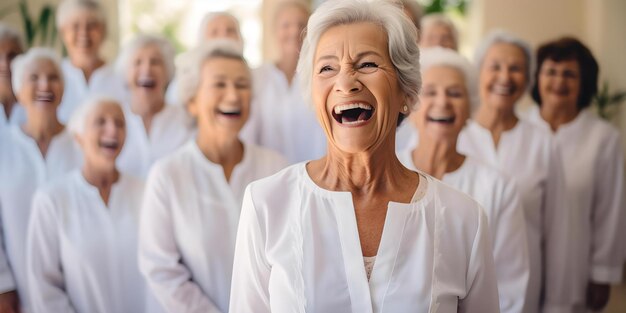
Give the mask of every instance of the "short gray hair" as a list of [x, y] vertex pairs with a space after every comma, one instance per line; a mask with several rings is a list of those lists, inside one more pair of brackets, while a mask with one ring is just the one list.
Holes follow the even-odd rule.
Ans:
[[531, 46], [525, 41], [509, 32], [502, 30], [494, 30], [487, 34], [485, 38], [481, 42], [476, 50], [474, 57], [474, 65], [480, 70], [483, 64], [486, 55], [491, 46], [500, 43], [509, 44], [517, 47], [522, 50], [527, 62], [527, 67], [525, 71], [527, 79], [526, 88], [529, 89], [532, 84], [533, 77], [530, 73], [534, 67], [534, 55]]
[[311, 101], [311, 88], [315, 51], [320, 38], [327, 30], [335, 26], [363, 22], [370, 22], [381, 26], [387, 34], [389, 55], [396, 71], [400, 88], [412, 101], [406, 104], [412, 109], [415, 105], [421, 86], [421, 81], [419, 59], [419, 49], [416, 42], [417, 36], [417, 30], [403, 11], [400, 3], [387, 0], [337, 0], [324, 2], [313, 14], [308, 21], [306, 36], [304, 40], [297, 68], [306, 100]]
[[198, 43], [202, 43], [205, 39], [204, 38], [207, 25], [214, 20], [220, 17], [226, 17], [231, 19], [235, 23], [240, 40], [242, 41], [243, 39], [240, 28], [240, 24], [238, 20], [235, 16], [228, 12], [222, 11], [216, 12], [210, 12], [204, 15], [201, 21], [200, 26], [198, 33]]
[[73, 112], [69, 121], [67, 125], [69, 132], [75, 135], [83, 135], [86, 128], [87, 119], [92, 112], [101, 105], [105, 103], [112, 103], [116, 105], [124, 112], [123, 108], [119, 101], [109, 96], [103, 95], [89, 95]]
[[443, 26], [449, 29], [453, 40], [456, 47], [458, 48], [459, 44], [458, 31], [455, 25], [450, 18], [443, 14], [437, 14], [431, 14], [424, 16], [421, 22], [421, 29], [422, 33], [428, 28], [438, 25]]
[[36, 62], [40, 60], [47, 60], [52, 62], [56, 68], [60, 79], [63, 81], [63, 73], [61, 69], [59, 55], [53, 50], [49, 48], [36, 47], [30, 49], [25, 53], [16, 57], [11, 64], [12, 78], [12, 86], [14, 94], [18, 94], [26, 78], [25, 75], [27, 70]]
[[275, 23], [277, 21], [280, 14], [284, 9], [294, 7], [300, 9], [305, 12], [307, 16], [311, 16], [311, 9], [309, 4], [303, 0], [282, 0], [277, 2], [273, 9], [272, 14], [272, 19]]
[[21, 51], [24, 51], [24, 44], [22, 38], [22, 37], [18, 31], [12, 27], [4, 23], [0, 22], [0, 41], [12, 41], [16, 43]]
[[62, 27], [67, 21], [72, 14], [79, 10], [86, 10], [94, 13], [98, 20], [103, 25], [106, 31], [106, 14], [102, 6], [98, 1], [90, 0], [64, 0], [58, 7], [56, 13], [56, 23], [57, 29], [61, 29]]
[[457, 52], [451, 49], [440, 47], [423, 48], [420, 63], [421, 63], [422, 73], [424, 73], [433, 67], [442, 66], [451, 68], [459, 72], [464, 77], [466, 90], [467, 92], [470, 104], [470, 111], [474, 111], [479, 105], [480, 100], [479, 99], [476, 70], [468, 60]]
[[139, 34], [132, 40], [123, 47], [115, 63], [115, 71], [122, 77], [126, 77], [126, 73], [132, 65], [131, 63], [134, 56], [138, 50], [151, 45], [156, 46], [160, 52], [165, 66], [168, 85], [173, 78], [176, 70], [174, 62], [175, 54], [175, 49], [169, 40], [161, 36], [143, 34]]
[[240, 46], [236, 41], [229, 39], [216, 39], [205, 43], [181, 55], [177, 60], [177, 91], [180, 101], [186, 105], [193, 99], [200, 85], [202, 69], [205, 62], [214, 58], [226, 58], [240, 60], [247, 66], [247, 62], [243, 56]]

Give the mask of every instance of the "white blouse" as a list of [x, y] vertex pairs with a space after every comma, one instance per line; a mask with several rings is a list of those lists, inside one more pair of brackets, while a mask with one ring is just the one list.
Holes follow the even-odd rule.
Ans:
[[232, 267], [236, 232], [244, 189], [252, 181], [272, 174], [287, 165], [286, 161], [275, 152], [249, 144], [245, 144], [243, 160], [234, 169], [228, 182], [225, 177], [222, 167], [209, 161], [203, 154], [194, 141], [190, 141], [178, 151], [156, 163], [148, 178], [141, 219], [139, 253], [139, 264], [153, 294], [167, 312], [179, 313], [192, 312], [228, 312]]
[[125, 114], [127, 129], [127, 135], [124, 147], [117, 161], [117, 164], [122, 172], [128, 173], [137, 177], [146, 178], [150, 169], [155, 161], [171, 153], [177, 149], [190, 139], [192, 135], [192, 120], [186, 112], [184, 108], [166, 105], [163, 109], [154, 116], [151, 122], [149, 134], [147, 133], [143, 122], [140, 116], [133, 113], [128, 109], [125, 110]]
[[[623, 197], [624, 191], [624, 154], [619, 131], [608, 123], [601, 120], [588, 110], [582, 110], [574, 120], [560, 127], [553, 136], [561, 151], [562, 163], [564, 167], [568, 198], [572, 199], [574, 221], [572, 236], [568, 241], [569, 259], [573, 266], [574, 282], [571, 286], [574, 305], [581, 306], [586, 304], [586, 286], [589, 281], [608, 284], [621, 282], [624, 251], [623, 239], [626, 235], [626, 214]], [[540, 116], [539, 110], [535, 108], [529, 115], [529, 119], [550, 132], [550, 127]]]
[[[466, 157], [462, 166], [453, 172], [445, 174], [442, 178], [443, 182], [467, 194], [477, 201], [485, 210], [489, 222], [497, 277], [501, 312], [514, 313], [522, 313], [529, 274], [529, 260], [524, 213], [515, 185], [497, 170], [471, 157]], [[398, 154], [399, 160], [409, 169], [416, 170], [412, 157], [412, 148]]]
[[108, 203], [104, 203], [97, 188], [89, 184], [78, 169], [63, 178], [39, 190], [34, 196], [28, 234], [27, 251], [28, 279], [33, 311], [38, 313], [103, 312], [145, 312], [145, 283], [137, 265], [137, 234], [139, 213], [143, 192], [143, 182], [125, 175], [120, 175], [119, 179], [112, 187]]
[[3, 106], [0, 102], [0, 129], [10, 126], [18, 126], [22, 124], [26, 121], [26, 112], [23, 106], [22, 107], [19, 103], [15, 103], [12, 108], [9, 118], [7, 118], [6, 113]]
[[250, 184], [246, 189], [237, 236], [230, 306], [230, 313], [257, 312], [289, 313], [340, 312], [366, 313], [379, 312], [499, 312], [496, 280], [486, 217], [477, 203], [465, 195], [428, 177], [426, 194], [422, 200], [408, 204], [390, 202], [379, 248], [369, 283], [367, 279], [358, 233], [351, 193], [325, 190], [316, 185], [308, 175], [305, 163], [299, 163], [269, 177]]
[[27, 228], [31, 210], [31, 199], [37, 188], [47, 182], [59, 177], [80, 165], [81, 161], [80, 152], [74, 142], [70, 132], [64, 131], [53, 138], [50, 144], [45, 159], [42, 155], [35, 141], [29, 137], [17, 126], [12, 126], [0, 131], [0, 223], [1, 227], [0, 238], [2, 245], [0, 252], [0, 292], [4, 292], [17, 289], [20, 298], [22, 309], [29, 310], [29, 294], [27, 286], [26, 267], [26, 242]]
[[571, 262], [563, 249], [564, 243], [570, 241], [570, 205], [565, 193], [565, 184], [559, 151], [548, 134], [525, 120], [519, 120], [515, 127], [503, 133], [497, 147], [494, 144], [490, 131], [471, 120], [461, 133], [457, 145], [459, 152], [480, 160], [496, 168], [509, 177], [516, 185], [525, 212], [527, 241], [529, 250], [530, 272], [524, 308], [524, 312], [535, 313], [540, 311], [540, 296], [542, 281], [545, 280], [545, 291], [544, 312], [561, 309], [567, 306], [568, 300], [567, 289], [570, 283], [570, 270], [566, 266]]
[[266, 64], [253, 71], [253, 78], [254, 96], [251, 106], [250, 119], [242, 131], [242, 139], [248, 142], [255, 143], [279, 152], [285, 156], [290, 163], [294, 163], [319, 158], [326, 154], [326, 135], [317, 120], [316, 115], [311, 105], [304, 99], [297, 76], [295, 76], [290, 86], [284, 74], [274, 64]]

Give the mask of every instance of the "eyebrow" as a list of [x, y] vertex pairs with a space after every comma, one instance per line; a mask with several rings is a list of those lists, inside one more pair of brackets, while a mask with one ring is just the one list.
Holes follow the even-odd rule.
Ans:
[[[371, 55], [382, 57], [380, 54], [374, 51], [370, 50], [366, 51], [364, 51], [357, 54], [354, 58], [356, 60], [360, 59], [366, 56]], [[316, 60], [316, 62], [319, 62], [325, 60], [335, 60], [339, 59], [337, 56], [333, 55], [323, 55]]]

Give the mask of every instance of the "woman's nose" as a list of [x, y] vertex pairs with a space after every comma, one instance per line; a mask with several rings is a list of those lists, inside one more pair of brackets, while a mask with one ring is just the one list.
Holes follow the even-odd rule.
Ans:
[[340, 71], [340, 72], [337, 76], [337, 80], [335, 84], [335, 89], [337, 92], [346, 93], [344, 94], [356, 93], [362, 90], [363, 86], [359, 81], [356, 73], [344, 71]]

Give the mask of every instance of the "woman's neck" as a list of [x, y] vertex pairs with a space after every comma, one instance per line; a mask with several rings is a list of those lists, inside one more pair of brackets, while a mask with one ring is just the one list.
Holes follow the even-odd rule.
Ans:
[[549, 105], [543, 104], [540, 109], [540, 114], [543, 120], [547, 122], [553, 132], [557, 131], [559, 127], [572, 121], [577, 117], [580, 112], [575, 104], [569, 105]]
[[226, 180], [229, 181], [232, 173], [236, 165], [240, 163], [243, 159], [244, 151], [243, 143], [235, 136], [223, 136], [213, 130], [207, 130], [199, 128], [196, 143], [205, 157], [211, 162], [222, 166]]
[[491, 132], [494, 144], [497, 148], [502, 133], [514, 128], [518, 124], [518, 119], [513, 108], [509, 109], [496, 109], [490, 108], [486, 105], [481, 105], [476, 113], [475, 120], [477, 123]]
[[131, 103], [131, 111], [135, 114], [139, 116], [142, 120], [146, 134], [150, 135], [151, 126], [155, 116], [159, 113], [165, 108], [165, 103], [163, 98], [155, 103], [147, 103], [148, 100], [142, 97], [132, 96]]
[[10, 117], [15, 104], [17, 101], [13, 93], [8, 91], [3, 93], [0, 96], [0, 103], [3, 107], [6, 117], [7, 121]]
[[296, 73], [297, 67], [297, 59], [289, 58], [282, 58], [276, 63], [276, 67], [282, 72], [283, 72], [287, 79], [289, 85], [291, 85]]
[[109, 166], [101, 167], [95, 166], [87, 157], [83, 166], [81, 172], [86, 181], [91, 185], [97, 188], [102, 199], [104, 203], [108, 205], [109, 200], [112, 187], [119, 179], [119, 173], [115, 167], [114, 163]]
[[465, 160], [465, 156], [457, 152], [456, 147], [457, 142], [456, 137], [452, 140], [428, 140], [426, 137], [419, 141], [419, 145], [412, 152], [412, 161], [416, 168], [438, 179], [442, 179], [445, 174], [458, 170]]
[[86, 57], [83, 56], [79, 57], [70, 58], [72, 65], [78, 68], [82, 71], [86, 81], [89, 82], [92, 75], [97, 69], [104, 65], [105, 62], [98, 56], [90, 57]]
[[53, 138], [64, 130], [64, 126], [59, 122], [56, 116], [52, 116], [40, 114], [29, 114], [26, 123], [22, 124], [22, 129], [25, 134], [36, 142], [43, 157], [45, 158], [50, 144]]

